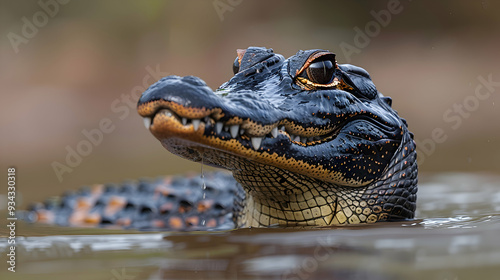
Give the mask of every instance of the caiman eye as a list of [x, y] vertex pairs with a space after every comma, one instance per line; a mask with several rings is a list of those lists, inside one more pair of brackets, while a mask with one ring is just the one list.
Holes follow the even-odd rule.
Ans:
[[307, 67], [305, 72], [307, 76], [306, 78], [312, 82], [318, 84], [328, 84], [332, 82], [334, 76], [335, 68], [335, 63], [330, 60], [320, 60], [320, 57], [318, 60], [313, 62]]
[[335, 54], [326, 51], [323, 51], [312, 54], [307, 60], [301, 68], [297, 71], [296, 78], [296, 82], [302, 87], [308, 90], [319, 88], [326, 88], [337, 87], [339, 81], [336, 77], [337, 69]]
[[239, 72], [240, 66], [239, 59], [240, 58], [236, 57], [233, 64], [233, 73], [236, 74]]

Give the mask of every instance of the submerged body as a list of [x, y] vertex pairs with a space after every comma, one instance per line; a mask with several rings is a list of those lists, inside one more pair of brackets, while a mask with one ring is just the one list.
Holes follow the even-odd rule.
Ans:
[[[391, 99], [382, 95], [376, 88], [365, 70], [351, 65], [337, 65], [334, 54], [323, 50], [301, 51], [287, 59], [269, 49], [253, 47], [239, 51], [233, 66], [235, 76], [214, 92], [199, 78], [171, 76], [163, 78], [148, 89], [139, 100], [138, 110], [148, 128], [167, 150], [186, 159], [229, 170], [234, 178], [221, 174], [214, 175], [216, 188], [221, 195], [216, 195], [208, 200], [203, 192], [199, 196], [180, 195], [184, 190], [186, 194], [193, 193], [190, 188], [173, 184], [167, 179], [152, 184], [147, 215], [138, 215], [145, 209], [140, 203], [127, 201], [127, 195], [122, 195], [121, 203], [112, 203], [119, 196], [117, 191], [97, 209], [91, 202], [79, 222], [85, 221], [92, 212], [95, 216], [94, 222], [126, 225], [150, 228], [202, 228], [224, 226], [248, 227], [285, 226], [322, 226], [365, 223], [414, 218], [417, 187], [417, 170], [415, 144], [406, 124], [391, 107]], [[53, 221], [44, 207], [38, 207], [38, 215]], [[74, 204], [63, 220], [71, 220], [76, 210]], [[196, 179], [184, 181], [184, 185], [191, 185]], [[207, 186], [213, 184], [210, 178], [205, 178]], [[113, 212], [109, 210], [110, 204], [117, 205]], [[97, 194], [94, 201], [99, 200], [102, 195]], [[106, 210], [110, 216], [103, 220]], [[192, 202], [180, 197], [191, 197]], [[63, 212], [60, 206], [56, 211]]]

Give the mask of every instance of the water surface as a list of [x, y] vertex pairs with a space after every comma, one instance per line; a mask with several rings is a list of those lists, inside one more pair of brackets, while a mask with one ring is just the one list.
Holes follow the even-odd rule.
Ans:
[[[274, 228], [264, 229], [241, 229], [223, 232], [152, 233], [115, 230], [62, 228], [37, 225], [23, 225], [18, 230], [18, 245], [17, 273], [10, 273], [3, 269], [0, 273], [0, 279], [109, 279], [113, 280], [156, 279], [494, 279], [500, 279], [500, 177], [484, 174], [462, 174], [422, 175], [419, 190], [417, 220], [400, 223], [381, 223], [376, 225], [307, 230], [295, 230]], [[7, 253], [3, 238], [0, 250], [3, 256]]]

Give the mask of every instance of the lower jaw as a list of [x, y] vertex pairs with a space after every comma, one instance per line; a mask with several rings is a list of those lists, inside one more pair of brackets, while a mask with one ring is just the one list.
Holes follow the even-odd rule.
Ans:
[[[301, 228], [308, 227], [341, 226], [354, 223], [344, 218], [343, 210], [337, 207], [337, 194], [331, 192], [335, 187], [323, 182], [276, 167], [264, 165], [218, 149], [189, 140], [171, 137], [161, 142], [171, 152], [195, 162], [230, 170], [235, 178], [242, 186], [246, 193], [246, 200], [243, 204], [241, 209], [235, 209], [234, 218], [237, 227], [258, 227], [281, 226]], [[351, 191], [363, 191], [360, 189], [354, 189]], [[281, 182], [280, 178], [288, 178]], [[324, 200], [325, 204], [317, 203]], [[357, 223], [366, 223], [364, 220]]]
[[[186, 126], [179, 122], [175, 117], [162, 114], [157, 114], [154, 118], [150, 130], [166, 149], [173, 153], [192, 161], [207, 163], [205, 164], [232, 170], [237, 169], [232, 166], [224, 163], [211, 163], [211, 161], [205, 159], [204, 153], [209, 150], [214, 151], [222, 155], [225, 154], [229, 155], [265, 166], [273, 166], [282, 169], [286, 169], [293, 170], [293, 173], [300, 174], [326, 182], [333, 184], [348, 185], [359, 187], [370, 183], [369, 181], [365, 182], [353, 182], [344, 177], [342, 173], [330, 170], [321, 165], [309, 163], [302, 159], [296, 157], [280, 155], [267, 146], [273, 146], [263, 144], [257, 149], [253, 148], [251, 143], [247, 140], [240, 141], [240, 139], [225, 137], [222, 138], [215, 135], [205, 135], [206, 129], [205, 124], [202, 124], [195, 130], [192, 125]], [[279, 135], [275, 146], [284, 145], [294, 146], [295, 144], [281, 140], [286, 140], [285, 135]], [[297, 146], [292, 148], [296, 150], [302, 148]], [[183, 148], [182, 146], [188, 147], [188, 149]]]

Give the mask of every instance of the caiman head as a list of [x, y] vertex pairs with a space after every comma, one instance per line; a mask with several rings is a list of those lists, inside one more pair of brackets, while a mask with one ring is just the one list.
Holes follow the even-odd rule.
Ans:
[[191, 76], [182, 77], [172, 76], [164, 77], [145, 91], [139, 101], [138, 110], [148, 128], [167, 150], [186, 159], [230, 170], [246, 192], [246, 198], [235, 208], [234, 219], [238, 226], [267, 226], [275, 224], [292, 226], [313, 225], [335, 225], [412, 218], [414, 214], [417, 188], [417, 172], [415, 146], [405, 121], [391, 107], [391, 99], [378, 92], [368, 73], [357, 66], [337, 64], [335, 54], [324, 50], [301, 51], [287, 59], [267, 48], [251, 47], [245, 50], [238, 50], [233, 66], [234, 76], [213, 92], [201, 79]]

